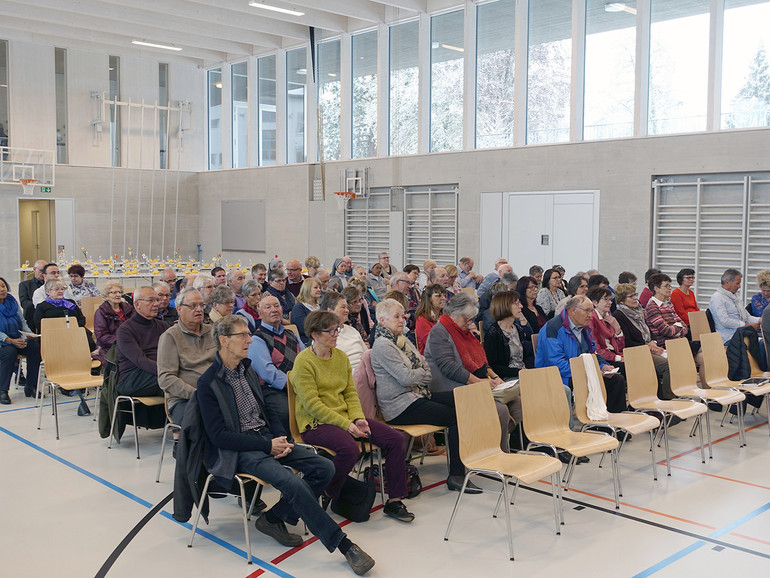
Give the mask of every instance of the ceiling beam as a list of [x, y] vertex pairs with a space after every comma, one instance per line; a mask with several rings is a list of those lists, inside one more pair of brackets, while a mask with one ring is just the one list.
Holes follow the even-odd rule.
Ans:
[[375, 2], [385, 5], [397, 8], [409, 10], [420, 13], [427, 13], [428, 9], [427, 0], [372, 0]]
[[[269, 22], [271, 21], [296, 24], [305, 27], [305, 40], [307, 36], [307, 29], [311, 26], [337, 32], [346, 32], [348, 25], [348, 19], [344, 16], [334, 14], [318, 8], [333, 0], [327, 0], [317, 3], [314, 9], [304, 8], [304, 16], [296, 16], [263, 10], [252, 7], [248, 4], [248, 0], [219, 0], [218, 9], [226, 10], [232, 13], [245, 14], [261, 18]], [[270, 0], [270, 4], [291, 8], [292, 2], [282, 2], [278, 0]], [[209, 5], [212, 0], [190, 0], [185, 4], [200, 4]]]
[[318, 9], [350, 18], [371, 22], [378, 23], [385, 21], [385, 7], [379, 3], [368, 0], [337, 0], [320, 3], [316, 0], [291, 0], [291, 4], [295, 6]]

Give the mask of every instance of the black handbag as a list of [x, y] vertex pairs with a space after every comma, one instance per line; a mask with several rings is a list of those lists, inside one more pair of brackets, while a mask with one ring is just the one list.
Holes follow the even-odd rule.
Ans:
[[[338, 498], [332, 500], [330, 505], [333, 512], [354, 522], [364, 522], [369, 519], [376, 493], [376, 489], [374, 484], [368, 481], [361, 481], [351, 477], [347, 476], [340, 494]], [[373, 459], [370, 453], [370, 467], [373, 466]], [[363, 441], [362, 443], [362, 451], [364, 450]]]
[[[405, 464], [407, 483], [407, 499], [413, 498], [419, 495], [422, 489], [422, 483], [417, 468], [410, 464]], [[378, 465], [374, 465], [364, 470], [364, 478], [374, 485], [376, 492], [380, 491], [381, 478]], [[387, 475], [385, 478], [385, 493], [388, 493]], [[383, 464], [383, 470], [386, 471], [386, 466]]]

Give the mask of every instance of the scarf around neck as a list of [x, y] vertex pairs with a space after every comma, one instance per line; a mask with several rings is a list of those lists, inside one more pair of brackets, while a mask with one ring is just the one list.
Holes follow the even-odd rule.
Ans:
[[411, 363], [413, 370], [421, 367], [422, 363], [420, 358], [408, 344], [406, 338], [402, 335], [396, 336], [392, 331], [382, 325], [377, 325], [375, 329], [375, 339], [385, 338], [391, 341], [405, 354]]
[[442, 324], [447, 330], [460, 356], [464, 368], [472, 373], [487, 365], [487, 358], [483, 347], [470, 330], [461, 328], [446, 314], [442, 314], [438, 322]]
[[45, 301], [57, 307], [61, 308], [65, 308], [71, 311], [75, 309], [75, 303], [63, 298], [61, 299], [53, 299], [47, 295]]
[[646, 344], [651, 340], [651, 335], [650, 330], [645, 320], [644, 310], [640, 307], [636, 309], [631, 308], [623, 304], [618, 304], [618, 310], [622, 311], [636, 329], [640, 331]]
[[0, 330], [8, 336], [13, 339], [19, 338], [21, 335], [20, 331], [23, 327], [21, 318], [18, 313], [19, 309], [18, 303], [13, 296], [9, 293], [2, 304], [0, 304]]

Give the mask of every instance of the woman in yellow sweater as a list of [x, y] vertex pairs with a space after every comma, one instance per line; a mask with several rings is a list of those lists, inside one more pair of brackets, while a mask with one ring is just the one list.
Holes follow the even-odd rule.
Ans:
[[304, 440], [308, 443], [325, 447], [337, 452], [333, 460], [336, 472], [326, 489], [327, 498], [338, 498], [345, 480], [360, 456], [360, 447], [356, 439], [370, 436], [372, 442], [384, 449], [386, 459], [384, 467], [389, 499], [383, 510], [386, 515], [410, 523], [415, 516], [407, 510], [402, 501], [407, 495], [405, 460], [406, 443], [401, 433], [380, 422], [366, 420], [359, 401], [347, 355], [335, 347], [340, 328], [340, 319], [331, 311], [314, 311], [305, 318], [305, 334], [312, 338], [312, 345], [297, 355], [291, 375], [291, 382], [296, 394], [296, 419]]

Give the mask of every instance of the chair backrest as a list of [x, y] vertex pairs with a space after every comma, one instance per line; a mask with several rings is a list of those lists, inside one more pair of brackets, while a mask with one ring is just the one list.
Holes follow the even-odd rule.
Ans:
[[536, 369], [525, 369], [520, 371], [519, 376], [524, 430], [528, 438], [534, 441], [556, 432], [562, 432], [569, 429], [570, 410], [565, 394], [564, 385], [557, 367], [553, 366]]
[[463, 287], [462, 290], [463, 291], [475, 296], [476, 295], [476, 291], [474, 288], [470, 287]]
[[284, 326], [284, 330], [287, 331], [292, 331], [298, 339], [300, 339], [299, 332], [297, 325], [293, 324], [285, 324]]
[[[591, 421], [587, 414], [588, 386], [587, 376], [584, 363], [582, 358], [578, 356], [570, 359], [570, 365], [571, 369], [574, 398], [575, 412], [577, 419], [582, 423], [587, 423]], [[591, 354], [597, 374], [600, 378], [599, 381], [601, 389], [602, 395], [606, 403], [607, 396], [604, 382], [598, 361], [595, 354]]]
[[539, 335], [538, 333], [533, 333], [532, 337], [531, 335], [531, 340], [533, 348], [533, 355], [536, 354], [538, 345]]
[[667, 357], [670, 375], [670, 383], [672, 391], [675, 395], [680, 395], [680, 393], [697, 386], [697, 370], [690, 345], [690, 342], [685, 338], [666, 340], [666, 345]]
[[633, 408], [649, 406], [651, 402], [657, 402], [659, 399], [657, 395], [658, 381], [651, 352], [647, 345], [628, 347], [623, 350], [626, 369], [628, 402]]
[[712, 384], [727, 380], [729, 367], [724, 345], [721, 334], [716, 332], [701, 335], [701, 351], [703, 355], [704, 362], [703, 375], [707, 385], [711, 386]]
[[[68, 328], [67, 321], [66, 317], [59, 317], [55, 318], [45, 318], [41, 319], [41, 336], [44, 331], [51, 329], [64, 329]], [[75, 320], [74, 326], [77, 327], [77, 323]]]
[[85, 328], [76, 327], [71, 329], [50, 329], [45, 332], [46, 345], [43, 355], [43, 360], [45, 364], [47, 377], [54, 382], [62, 376], [81, 375], [90, 375], [91, 367], [91, 356]]
[[689, 313], [689, 323], [692, 335], [692, 339], [696, 341], [699, 340], [700, 336], [705, 333], [709, 333], [713, 331], [709, 326], [709, 323], [706, 311], [693, 311]]
[[104, 302], [103, 298], [99, 296], [86, 296], [81, 299], [81, 303], [80, 307], [82, 312], [85, 317], [85, 327], [92, 331], [94, 330], [94, 318], [96, 309]]
[[296, 443], [304, 443], [302, 439], [296, 419], [296, 395], [290, 380], [290, 372], [287, 372], [287, 378], [286, 389], [288, 397], [288, 402], [289, 424], [292, 437]]
[[749, 338], [744, 336], [744, 343], [747, 349], [747, 354], [751, 370], [751, 376], [762, 376], [764, 373], [757, 361], [751, 354], [749, 347]]
[[466, 463], [486, 456], [500, 453], [500, 444], [501, 428], [490, 387], [487, 381], [479, 382], [455, 388], [454, 393], [459, 439], [459, 451], [461, 460]]

